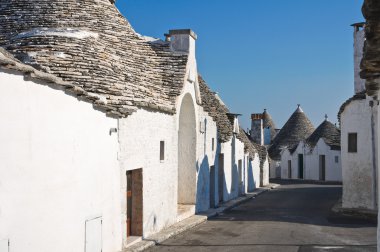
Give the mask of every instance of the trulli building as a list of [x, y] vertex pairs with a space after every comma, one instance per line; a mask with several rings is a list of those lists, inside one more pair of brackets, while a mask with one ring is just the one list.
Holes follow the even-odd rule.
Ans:
[[29, 251], [100, 251], [109, 252], [120, 251], [136, 237], [147, 237], [195, 213], [201, 212], [255, 188], [260, 185], [260, 166], [262, 157], [240, 128], [236, 114], [232, 119], [226, 106], [198, 75], [195, 54], [197, 35], [191, 30], [170, 30], [165, 41], [138, 35], [110, 0], [69, 1], [41, 0], [34, 1], [0, 1], [0, 115], [2, 119], [0, 134], [0, 200], [0, 247], [14, 252]]

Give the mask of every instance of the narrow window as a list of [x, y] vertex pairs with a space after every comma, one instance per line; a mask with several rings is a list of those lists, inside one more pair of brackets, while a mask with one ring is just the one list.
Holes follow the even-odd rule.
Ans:
[[164, 141], [160, 141], [160, 161], [163, 161], [165, 156], [165, 143]]
[[335, 163], [338, 163], [339, 161], [339, 157], [337, 156], [335, 156]]
[[214, 138], [212, 138], [212, 151], [214, 151]]
[[356, 153], [357, 151], [357, 133], [348, 133], [348, 152], [351, 153]]

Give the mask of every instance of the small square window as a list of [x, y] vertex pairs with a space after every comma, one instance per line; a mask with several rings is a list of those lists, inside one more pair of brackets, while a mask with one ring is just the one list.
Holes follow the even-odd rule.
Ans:
[[357, 151], [357, 133], [348, 133], [348, 152], [351, 153], [356, 153]]
[[163, 161], [165, 158], [165, 143], [164, 141], [160, 141], [160, 161]]
[[335, 156], [335, 163], [338, 163], [339, 161], [339, 157], [337, 156]]

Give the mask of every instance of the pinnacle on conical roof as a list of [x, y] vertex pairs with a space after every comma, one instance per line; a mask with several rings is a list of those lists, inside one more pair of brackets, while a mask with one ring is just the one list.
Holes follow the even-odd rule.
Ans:
[[333, 149], [339, 150], [340, 148], [340, 131], [334, 124], [327, 120], [327, 115], [326, 115], [324, 120], [310, 136], [306, 139], [306, 143], [312, 147], [316, 145], [320, 138], [324, 138], [323, 139], [327, 145], [328, 145]]
[[270, 157], [275, 160], [279, 160], [281, 158], [280, 153], [283, 148], [291, 148], [298, 144], [300, 141], [304, 140], [312, 134], [315, 129], [311, 122], [303, 111], [299, 104], [297, 108], [274, 139], [272, 144], [268, 150]]

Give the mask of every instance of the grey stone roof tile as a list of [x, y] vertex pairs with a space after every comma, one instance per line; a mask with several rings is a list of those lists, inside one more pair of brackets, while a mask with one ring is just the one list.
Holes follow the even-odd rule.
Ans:
[[327, 120], [325, 120], [325, 121], [321, 123], [313, 133], [307, 138], [305, 142], [311, 147], [314, 148], [318, 141], [322, 138], [325, 142], [328, 145], [334, 150], [340, 150], [341, 145], [340, 141], [341, 137], [340, 134], [340, 130], [333, 124]]
[[312, 134], [315, 129], [311, 122], [307, 117], [300, 107], [298, 107], [275, 137], [271, 146], [269, 147], [268, 152], [271, 159], [276, 160], [280, 160], [281, 158], [280, 152], [281, 154], [282, 149], [286, 148], [290, 149], [297, 145], [302, 140], [304, 140]]
[[108, 0], [91, 0], [85, 1], [59, 0], [35, 0], [32, 5], [29, 0], [22, 0], [12, 1], [0, 0], [0, 47], [4, 48], [18, 59], [40, 71], [51, 74], [89, 93], [102, 97], [106, 101], [108, 113], [123, 117], [129, 115], [139, 107], [144, 107], [169, 113], [175, 113], [175, 105], [176, 97], [181, 93], [185, 77], [188, 58], [186, 54], [172, 53], [168, 42], [149, 41], [137, 34], [128, 22]]

